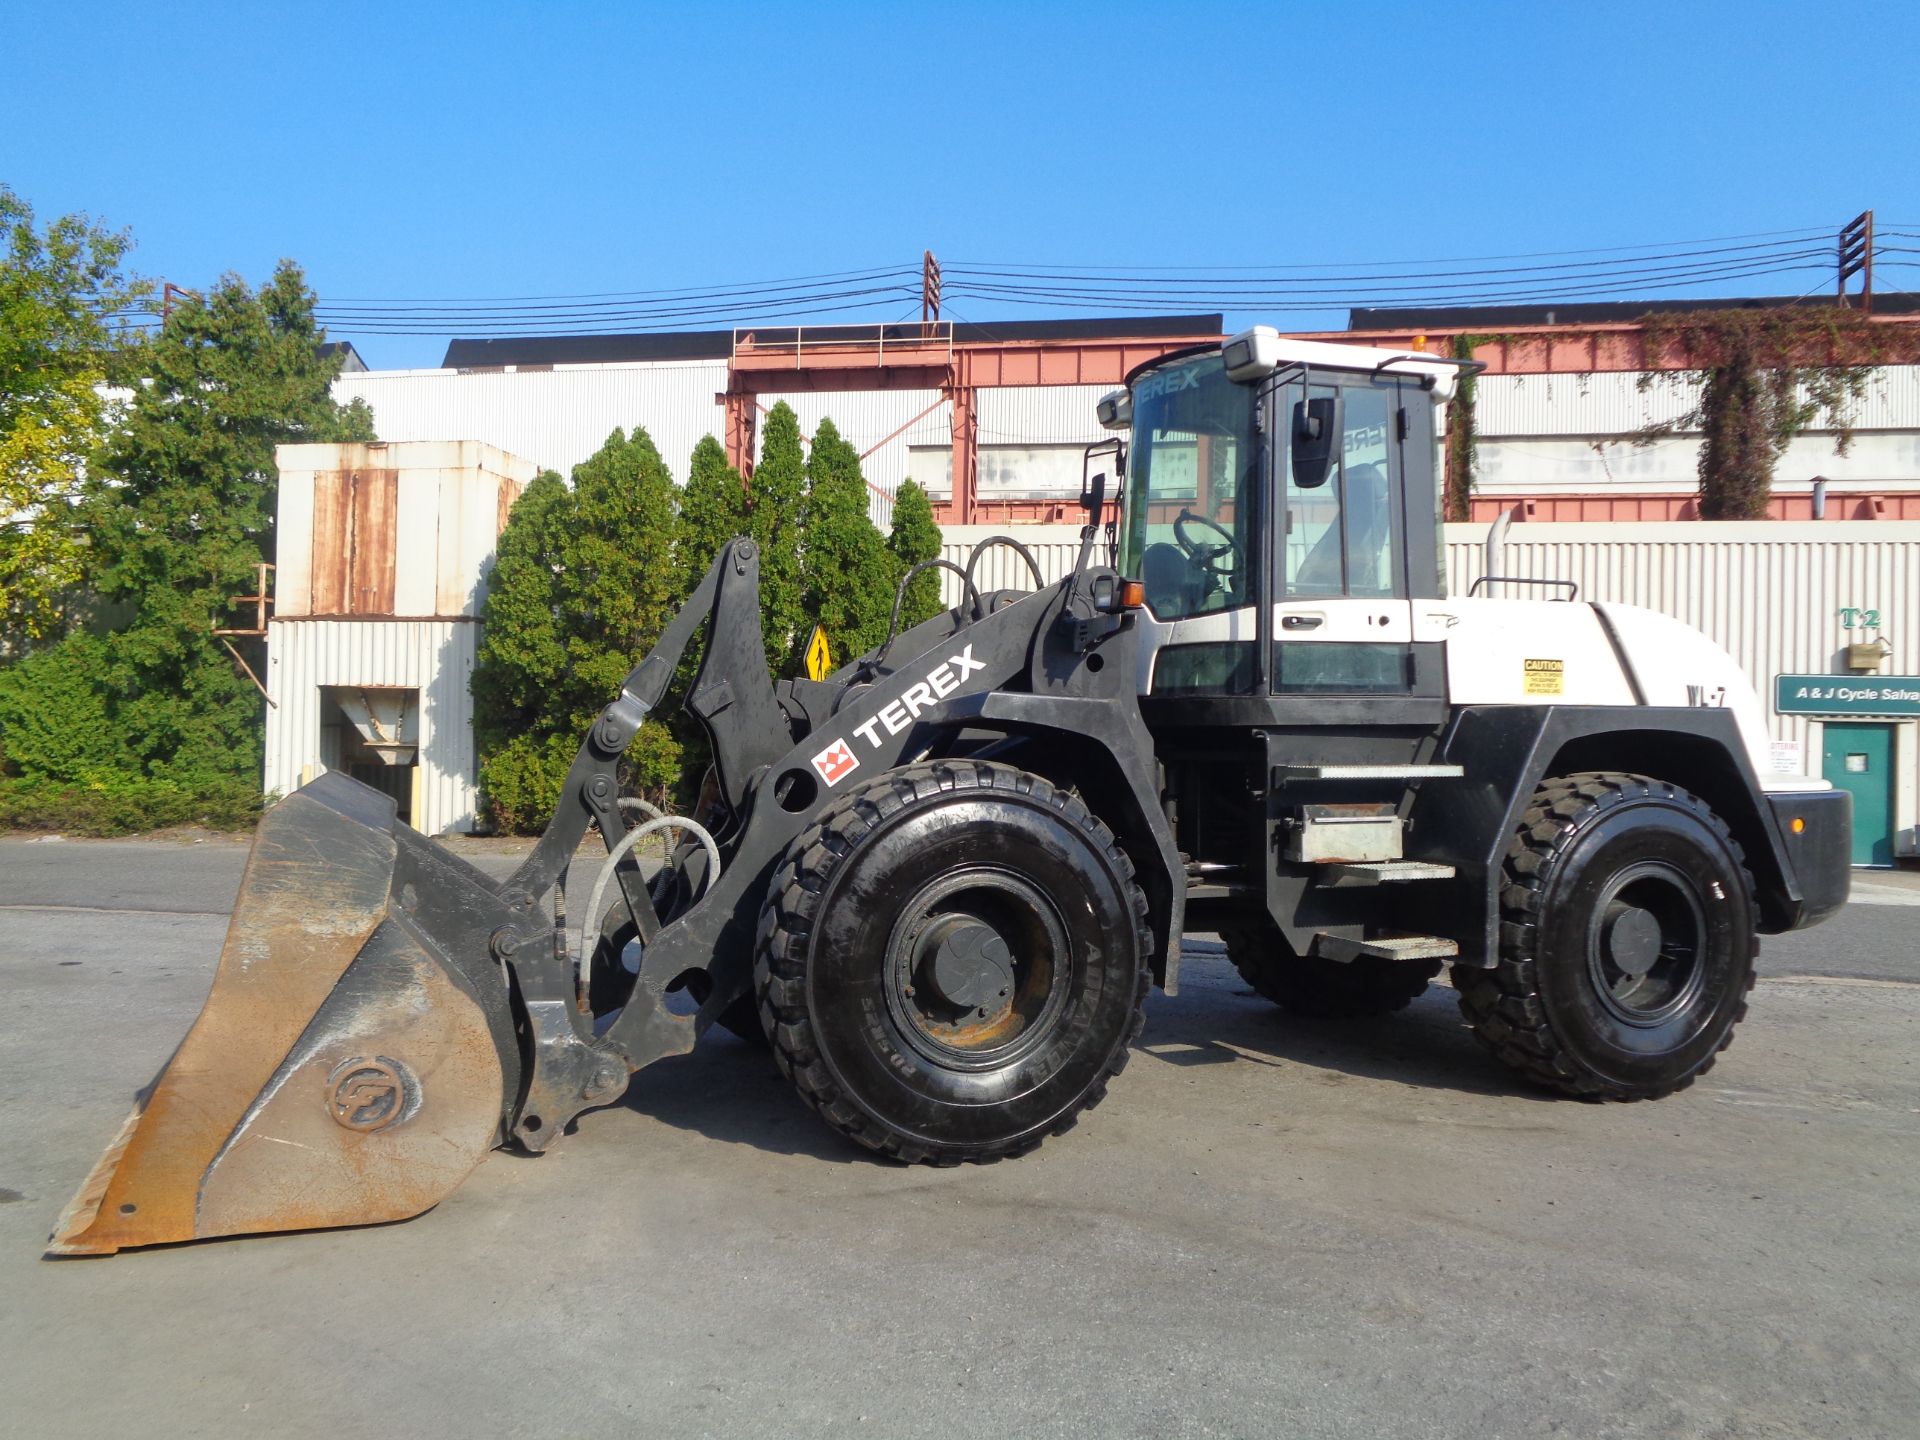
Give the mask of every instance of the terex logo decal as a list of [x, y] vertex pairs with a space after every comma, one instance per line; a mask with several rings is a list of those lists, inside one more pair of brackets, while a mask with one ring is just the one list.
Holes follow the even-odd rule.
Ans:
[[813, 758], [811, 763], [830, 789], [859, 766], [859, 760], [845, 739], [835, 741]]
[[922, 710], [929, 709], [958, 689], [962, 680], [973, 671], [986, 669], [985, 663], [975, 660], [972, 655], [973, 646], [969, 643], [960, 654], [951, 656], [927, 674], [926, 678], [909, 686], [900, 697], [884, 706], [875, 717], [856, 727], [853, 733], [862, 738], [873, 749], [880, 745], [879, 728], [883, 726], [889, 736], [896, 735], [906, 728]]
[[1179, 368], [1155, 372], [1144, 377], [1134, 386], [1133, 397], [1136, 404], [1165, 395], [1200, 387], [1202, 367], [1208, 362], [1200, 361]]
[[[957, 691], [967, 675], [988, 667], [973, 657], [971, 643], [928, 672], [924, 678], [907, 687], [900, 697], [884, 706], [875, 717], [854, 728], [853, 733], [874, 749], [881, 745], [880, 730], [883, 726], [889, 736], [900, 734], [921, 713]], [[857, 755], [847, 739], [836, 739], [810, 761], [829, 789], [859, 766]]]

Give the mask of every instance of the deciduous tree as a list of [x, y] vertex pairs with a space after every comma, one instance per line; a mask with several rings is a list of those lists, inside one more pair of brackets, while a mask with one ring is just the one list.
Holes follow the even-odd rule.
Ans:
[[122, 269], [131, 241], [83, 215], [69, 215], [39, 226], [27, 201], [0, 185], [0, 654], [16, 654], [57, 636], [68, 626], [85, 558], [77, 515], [88, 459], [102, 437], [105, 388], [116, 343], [112, 320], [140, 304], [149, 290]]
[[107, 634], [113, 721], [131, 766], [149, 777], [189, 784], [220, 777], [259, 779], [263, 699], [211, 632], [230, 623], [231, 597], [254, 590], [258, 564], [274, 560], [275, 446], [281, 443], [372, 440], [371, 416], [361, 404], [343, 408], [329, 394], [342, 361], [319, 353], [324, 336], [314, 322], [314, 300], [297, 265], [284, 260], [257, 293], [236, 275], [225, 276], [202, 298], [191, 296], [175, 307], [162, 329], [128, 353], [129, 373], [137, 377], [128, 416], [109, 441], [84, 503], [93, 587], [122, 617]]

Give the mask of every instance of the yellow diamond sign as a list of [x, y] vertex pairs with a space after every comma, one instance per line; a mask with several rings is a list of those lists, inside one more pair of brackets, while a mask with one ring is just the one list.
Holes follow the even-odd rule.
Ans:
[[816, 624], [805, 651], [805, 664], [808, 677], [815, 681], [824, 680], [834, 669], [832, 653], [824, 630]]

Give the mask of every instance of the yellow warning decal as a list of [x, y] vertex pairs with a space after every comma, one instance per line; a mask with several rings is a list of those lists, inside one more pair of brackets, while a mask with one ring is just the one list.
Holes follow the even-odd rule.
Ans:
[[1564, 694], [1564, 680], [1565, 662], [1560, 659], [1527, 658], [1523, 660], [1523, 694], [1530, 696], [1557, 696]]
[[823, 629], [817, 624], [813, 630], [805, 652], [805, 666], [808, 677], [815, 681], [824, 680], [834, 669], [831, 649]]

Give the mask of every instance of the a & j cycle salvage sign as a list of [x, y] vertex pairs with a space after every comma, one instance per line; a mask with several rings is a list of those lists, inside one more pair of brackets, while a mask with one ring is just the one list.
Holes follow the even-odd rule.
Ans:
[[1920, 716], [1920, 676], [1856, 676], [1779, 674], [1775, 681], [1775, 710], [1780, 713], [1857, 716]]

